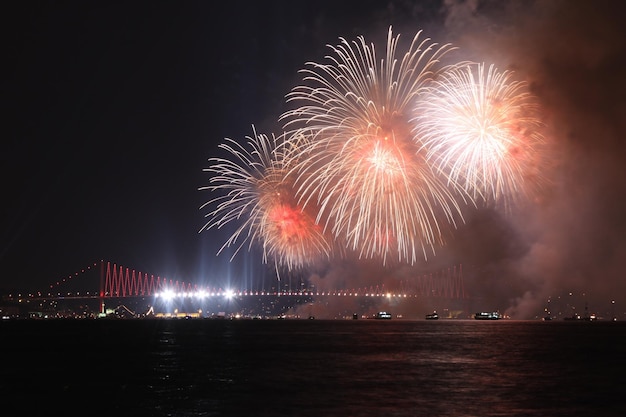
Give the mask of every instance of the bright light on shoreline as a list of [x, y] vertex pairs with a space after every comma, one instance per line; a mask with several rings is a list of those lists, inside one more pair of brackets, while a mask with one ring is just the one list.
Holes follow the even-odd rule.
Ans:
[[155, 294], [155, 298], [161, 298], [167, 301], [171, 300], [175, 298], [192, 298], [203, 299], [209, 297], [213, 297], [223, 295], [229, 298], [234, 296], [234, 291], [227, 291], [223, 293], [219, 293], [213, 292], [210, 293], [203, 289], [191, 292], [175, 292], [170, 289], [165, 289], [164, 291]]

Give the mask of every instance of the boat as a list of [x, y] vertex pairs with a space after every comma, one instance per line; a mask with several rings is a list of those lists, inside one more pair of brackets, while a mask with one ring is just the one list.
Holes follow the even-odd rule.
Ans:
[[438, 314], [435, 312], [434, 312], [430, 314], [426, 314], [425, 319], [428, 320], [438, 320], [439, 318]]
[[392, 317], [391, 313], [389, 313], [385, 311], [381, 311], [377, 313], [376, 312], [375, 319], [391, 319]]
[[497, 312], [480, 312], [475, 314], [474, 318], [477, 320], [497, 320], [501, 318], [500, 314]]
[[583, 320], [588, 321], [593, 321], [597, 320], [597, 316], [594, 314], [589, 314], [588, 306], [586, 302], [585, 304], [585, 314], [583, 318]]

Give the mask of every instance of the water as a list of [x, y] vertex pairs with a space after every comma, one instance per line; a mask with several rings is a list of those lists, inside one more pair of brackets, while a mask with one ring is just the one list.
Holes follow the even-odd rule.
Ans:
[[3, 416], [71, 415], [146, 416], [427, 416], [431, 417], [496, 416], [626, 416], [626, 322], [561, 322], [442, 320], [437, 321], [363, 320], [201, 320], [154, 319], [150, 320], [39, 320], [5, 321], [0, 323], [0, 351], [4, 360], [0, 376]]

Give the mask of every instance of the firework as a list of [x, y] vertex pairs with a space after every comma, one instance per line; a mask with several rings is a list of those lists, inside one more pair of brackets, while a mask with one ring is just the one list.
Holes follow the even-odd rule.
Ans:
[[228, 152], [233, 159], [219, 158], [211, 158], [209, 167], [203, 171], [212, 174], [208, 186], [199, 188], [220, 194], [206, 203], [201, 208], [214, 207], [206, 216], [209, 220], [200, 231], [220, 227], [234, 221], [240, 222], [238, 227], [219, 250], [218, 255], [227, 247], [238, 244], [234, 257], [246, 243], [249, 250], [255, 243], [262, 247], [264, 262], [271, 258], [278, 265], [291, 269], [305, 266], [321, 258], [331, 256], [331, 244], [313, 218], [299, 206], [295, 198], [285, 161], [285, 156], [289, 148], [280, 144], [281, 140], [254, 132], [254, 137], [246, 137], [246, 146], [228, 138], [219, 147]]
[[316, 221], [332, 232], [334, 237], [346, 242], [347, 248], [366, 258], [382, 258], [384, 264], [394, 256], [397, 261], [414, 263], [443, 242], [442, 223], [451, 227], [462, 217], [459, 205], [445, 183], [430, 167], [420, 148], [413, 140], [410, 121], [415, 101], [430, 80], [446, 67], [438, 68], [441, 57], [453, 48], [448, 44], [439, 46], [427, 38], [419, 42], [420, 32], [413, 38], [407, 51], [399, 61], [395, 56], [400, 36], [394, 37], [390, 28], [388, 33], [385, 58], [378, 61], [373, 43], [368, 45], [362, 36], [350, 43], [341, 37], [339, 46], [329, 46], [332, 51], [327, 63], [310, 63], [302, 70], [304, 85], [296, 86], [287, 97], [287, 101], [299, 106], [280, 116], [286, 130], [298, 133], [292, 136], [300, 138], [296, 147], [299, 151], [290, 165], [296, 174], [297, 194], [304, 208], [312, 204], [318, 207]]
[[469, 194], [474, 198], [502, 202], [507, 206], [518, 196], [526, 194], [528, 187], [539, 174], [538, 162], [543, 139], [538, 129], [541, 124], [537, 116], [537, 106], [525, 82], [513, 81], [511, 71], [498, 72], [492, 64], [486, 72], [483, 64], [473, 64], [453, 69], [443, 74], [434, 84], [428, 95], [419, 100], [415, 110], [415, 139], [427, 153], [427, 159], [439, 171], [447, 176], [449, 185], [456, 187]]

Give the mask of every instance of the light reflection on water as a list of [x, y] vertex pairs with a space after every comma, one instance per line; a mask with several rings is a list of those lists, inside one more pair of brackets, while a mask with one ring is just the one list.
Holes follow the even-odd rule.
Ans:
[[[622, 392], [626, 385], [626, 322], [567, 323], [561, 322], [398, 321], [246, 320], [124, 320], [116, 321], [77, 321], [2, 323], [2, 353], [25, 365], [27, 372], [13, 371], [4, 366], [0, 385], [7, 398], [22, 404], [23, 415], [41, 415], [62, 404], [64, 415], [86, 413], [76, 400], [98, 403], [98, 410], [117, 416], [451, 416], [621, 416], [626, 415]], [[32, 402], [32, 397], [44, 393], [56, 399], [54, 403]], [[31, 346], [40, 347], [33, 355]]]

